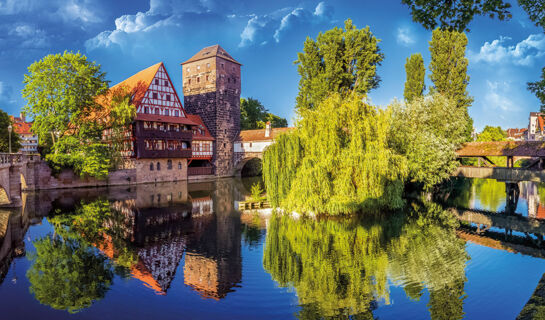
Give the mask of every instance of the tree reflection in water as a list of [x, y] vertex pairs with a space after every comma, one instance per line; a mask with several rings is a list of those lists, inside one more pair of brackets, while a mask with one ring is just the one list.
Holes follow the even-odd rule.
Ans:
[[295, 288], [301, 307], [298, 317], [304, 319], [345, 317], [351, 315], [358, 319], [371, 319], [378, 300], [389, 304], [388, 277], [397, 285], [402, 285], [410, 298], [419, 299], [426, 288], [430, 294], [429, 309], [432, 319], [460, 319], [464, 316], [463, 310], [465, 275], [465, 264], [469, 258], [465, 250], [464, 242], [456, 237], [455, 229], [458, 222], [438, 205], [431, 203], [412, 204], [405, 214], [377, 215], [360, 219], [340, 220], [300, 219], [296, 220], [285, 216], [273, 216], [269, 222], [263, 262], [265, 268], [281, 286]]

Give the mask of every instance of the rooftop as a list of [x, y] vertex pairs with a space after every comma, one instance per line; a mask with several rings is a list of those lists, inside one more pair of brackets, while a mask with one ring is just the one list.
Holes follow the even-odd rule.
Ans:
[[188, 63], [193, 62], [212, 57], [219, 57], [224, 59], [235, 63], [241, 65], [241, 63], [240, 63], [233, 58], [220, 46], [216, 44], [212, 46], [206, 47], [202, 49], [196, 54], [188, 60], [184, 62], [180, 63], [183, 65]]
[[280, 135], [288, 132], [295, 129], [294, 127], [286, 127], [282, 128], [272, 128], [269, 138], [265, 136], [265, 129], [245, 130], [241, 131], [239, 135], [238, 141], [264, 141], [273, 140]]

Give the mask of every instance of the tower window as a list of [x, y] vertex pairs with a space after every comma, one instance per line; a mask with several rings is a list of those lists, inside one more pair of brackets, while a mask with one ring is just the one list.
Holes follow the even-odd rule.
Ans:
[[188, 84], [191, 84], [191, 79], [188, 79]]
[[207, 74], [206, 79], [207, 83], [209, 80], [209, 76]]
[[197, 70], [200, 70], [201, 66], [199, 64], [197, 67]]
[[158, 94], [154, 92], [152, 96], [154, 98], [152, 99], [157, 99], [158, 98]]
[[201, 82], [200, 81], [200, 77], [197, 77], [197, 83]]
[[188, 66], [186, 70], [189, 74], [190, 71], [190, 68]]
[[182, 165], [180, 161], [178, 164], [178, 169], [182, 170], [180, 169], [182, 169]]
[[233, 78], [234, 83], [236, 84], [237, 83], [237, 79], [235, 78]]
[[156, 167], [157, 167], [157, 171], [160, 171], [161, 170], [160, 167], [161, 169], [160, 162], [157, 162]]
[[210, 63], [207, 63], [207, 68], [210, 68]]
[[224, 69], [224, 63], [221, 63], [221, 68]]
[[154, 166], [153, 163], [150, 163], [150, 171], [153, 171], [154, 170]]
[[172, 160], [168, 159], [170, 160], [167, 160], [167, 168], [168, 170], [172, 170]]
[[230, 79], [232, 79], [228, 77], [228, 83], [230, 83]]

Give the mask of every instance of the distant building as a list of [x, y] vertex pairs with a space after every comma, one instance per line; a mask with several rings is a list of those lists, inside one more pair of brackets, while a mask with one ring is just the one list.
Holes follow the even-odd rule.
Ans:
[[235, 153], [251, 152], [262, 153], [266, 147], [272, 144], [273, 142], [280, 134], [288, 132], [294, 129], [293, 127], [275, 128], [271, 128], [270, 122], [268, 122], [265, 129], [245, 130], [241, 131], [237, 140], [235, 143], [234, 148]]
[[527, 138], [529, 141], [533, 141], [544, 140], [545, 134], [545, 114], [538, 112], [530, 112], [528, 129]]
[[527, 140], [528, 130], [527, 128], [510, 128], [506, 130], [508, 140], [518, 141], [522, 141]]
[[20, 117], [16, 117], [12, 116], [11, 117], [13, 124], [13, 131], [17, 133], [21, 138], [21, 149], [18, 151], [25, 153], [37, 153], [38, 151], [37, 146], [38, 148], [38, 136], [31, 132], [32, 122], [26, 122], [25, 114], [20, 112]]

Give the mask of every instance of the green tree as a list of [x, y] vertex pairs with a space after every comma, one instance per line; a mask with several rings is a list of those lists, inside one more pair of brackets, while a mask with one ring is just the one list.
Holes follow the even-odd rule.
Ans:
[[423, 59], [421, 54], [420, 53], [414, 54], [407, 58], [405, 66], [406, 74], [406, 80], [404, 90], [404, 97], [406, 102], [409, 102], [415, 98], [423, 96], [425, 88], [425, 68]]
[[450, 177], [451, 173], [456, 169], [457, 165], [455, 150], [465, 141], [465, 108], [459, 108], [454, 101], [436, 92], [431, 96], [416, 98], [405, 105], [398, 104], [393, 106], [392, 128], [389, 134], [390, 143], [394, 149], [407, 157], [409, 173], [409, 180], [416, 183], [422, 184], [425, 189], [430, 189], [437, 184]]
[[274, 128], [283, 127], [287, 127], [288, 124], [286, 119], [280, 117], [268, 112], [268, 111], [262, 104], [259, 100], [251, 98], [241, 98], [241, 130], [250, 130], [254, 129], [265, 128], [267, 122], [271, 122], [271, 126]]
[[499, 20], [510, 19], [512, 15], [508, 10], [512, 5], [501, 0], [471, 0], [455, 1], [433, 0], [402, 0], [401, 2], [410, 8], [413, 21], [422, 24], [427, 30], [432, 30], [438, 27], [445, 29], [456, 30], [461, 32], [469, 30], [467, 26], [473, 20], [474, 16], [488, 16], [492, 18], [497, 16]]
[[464, 117], [466, 121], [465, 130], [465, 134], [468, 141], [471, 137], [473, 129], [473, 122], [468, 113], [467, 108], [473, 103], [473, 98], [468, 95], [467, 86], [469, 82], [469, 76], [467, 73], [468, 60], [465, 56], [465, 52], [467, 44], [467, 37], [463, 32], [435, 29], [432, 34], [432, 39], [430, 42], [431, 61], [429, 66], [430, 74], [430, 78], [433, 83], [432, 91], [439, 93], [454, 101], [459, 108], [463, 108], [465, 113]]
[[306, 109], [301, 111], [301, 118], [297, 124], [297, 130], [280, 139], [265, 150], [263, 160], [263, 176], [268, 196], [272, 204], [286, 209], [290, 211], [324, 213], [333, 215], [354, 213], [366, 208], [377, 207], [400, 208], [404, 203], [402, 199], [403, 184], [407, 171], [406, 159], [388, 145], [388, 135], [392, 112], [375, 108], [365, 103], [363, 97], [355, 93], [343, 98], [341, 94], [335, 93], [318, 105], [314, 110]]
[[32, 263], [26, 274], [30, 284], [30, 291], [40, 303], [47, 305], [55, 309], [68, 311], [74, 313], [91, 306], [94, 301], [102, 299], [112, 283], [113, 277], [111, 267], [105, 258], [95, 249], [84, 242], [69, 238], [60, 238], [56, 236], [46, 236], [33, 242], [36, 252], [29, 255]]
[[518, 0], [519, 5], [528, 13], [530, 19], [535, 22], [536, 26], [540, 26], [545, 29], [545, 2], [542, 0]]
[[485, 127], [481, 133], [477, 135], [477, 141], [505, 141], [507, 137], [507, 133], [498, 126], [496, 127], [489, 126], [485, 126]]
[[261, 103], [259, 100], [251, 98], [241, 98], [240, 102], [241, 112], [241, 130], [245, 130], [258, 129], [259, 127], [258, 123], [263, 120], [266, 115], [267, 111], [265, 107]]
[[[27, 101], [26, 112], [34, 118], [33, 130], [41, 140], [52, 144], [45, 147], [45, 159], [54, 170], [71, 168], [82, 176], [91, 176], [104, 179], [116, 162], [117, 149], [115, 137], [120, 138], [134, 118], [136, 111], [130, 100], [130, 93], [125, 89], [109, 91], [105, 75], [96, 63], [88, 61], [84, 55], [67, 52], [63, 54], [49, 55], [31, 65], [28, 69], [29, 73], [25, 75], [23, 96]], [[112, 147], [102, 139], [107, 129], [110, 133]]]
[[[0, 152], [9, 152], [9, 135], [8, 126], [13, 124], [8, 114], [2, 110], [0, 110]], [[21, 146], [20, 142], [21, 140], [18, 134], [12, 129], [11, 136], [11, 140], [12, 152], [17, 152]]]
[[370, 90], [378, 87], [380, 79], [376, 72], [376, 68], [380, 64], [384, 57], [378, 46], [379, 40], [370, 32], [369, 27], [357, 29], [350, 19], [346, 19], [344, 29], [335, 27], [335, 28], [319, 34], [316, 40], [307, 38], [304, 44], [303, 52], [298, 54], [298, 58], [295, 62], [298, 66], [298, 72], [301, 77], [299, 84], [299, 91], [296, 101], [296, 107], [298, 111], [317, 108], [318, 104], [332, 92], [343, 93], [354, 91], [361, 94], [365, 94]]
[[541, 112], [545, 112], [545, 66], [542, 70], [541, 76], [541, 80], [539, 81], [533, 82], [529, 82], [528, 85], [528, 90], [529, 90], [534, 93], [539, 100], [540, 100], [541, 106], [540, 108]]

